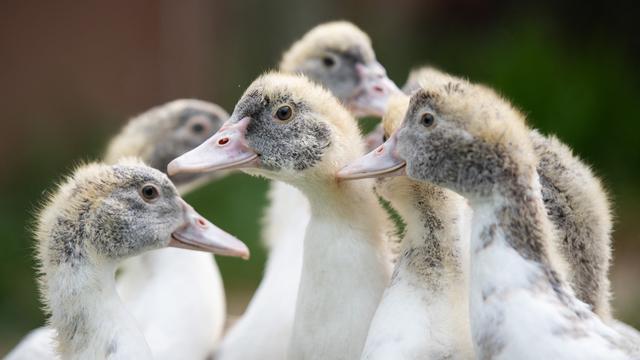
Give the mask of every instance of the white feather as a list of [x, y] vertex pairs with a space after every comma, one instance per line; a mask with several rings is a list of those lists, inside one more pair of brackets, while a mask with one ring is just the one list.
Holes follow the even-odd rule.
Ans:
[[300, 278], [305, 231], [311, 215], [308, 201], [304, 195], [294, 187], [279, 181], [272, 181], [269, 196], [271, 201], [264, 218], [265, 230], [263, 234], [265, 243], [270, 248], [264, 276], [246, 311], [225, 337], [218, 351], [216, 360], [235, 360], [254, 359], [277, 360], [286, 358], [293, 325], [298, 288]]

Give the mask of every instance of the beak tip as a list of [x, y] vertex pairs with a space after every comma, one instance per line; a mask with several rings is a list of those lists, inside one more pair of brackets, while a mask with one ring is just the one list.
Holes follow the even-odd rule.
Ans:
[[179, 164], [175, 161], [177, 160], [172, 160], [167, 166], [167, 173], [169, 176], [173, 176], [179, 173]]
[[348, 179], [350, 175], [350, 173], [348, 170], [348, 166], [345, 166], [336, 173], [336, 178], [339, 179]]
[[346, 168], [341, 169], [337, 174], [336, 172], [336, 178], [339, 180], [355, 180], [361, 178], [359, 172]]

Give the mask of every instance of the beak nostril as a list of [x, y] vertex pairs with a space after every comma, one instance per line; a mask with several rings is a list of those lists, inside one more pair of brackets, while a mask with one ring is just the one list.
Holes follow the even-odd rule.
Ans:
[[196, 220], [196, 224], [203, 228], [207, 227], [207, 224], [205, 220], [201, 218], [197, 218]]
[[384, 89], [380, 86], [379, 85], [375, 85], [373, 88], [374, 91], [380, 93], [384, 93]]
[[228, 143], [230, 139], [227, 137], [222, 137], [224, 138], [219, 139], [217, 143], [219, 144], [217, 145], [223, 146], [227, 144]]
[[376, 153], [380, 154], [381, 153], [383, 152], [384, 148], [384, 146], [380, 146], [376, 151]]

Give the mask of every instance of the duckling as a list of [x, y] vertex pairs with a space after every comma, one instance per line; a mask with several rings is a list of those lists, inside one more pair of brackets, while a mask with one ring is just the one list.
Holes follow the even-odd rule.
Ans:
[[363, 153], [364, 145], [357, 125], [347, 110], [327, 91], [302, 76], [279, 73], [267, 73], [253, 82], [239, 101], [230, 119], [219, 132], [197, 148], [174, 160], [167, 166], [170, 174], [197, 172], [237, 168], [249, 173], [288, 183], [303, 192], [309, 200], [311, 215], [304, 240], [302, 269], [291, 342], [288, 359], [353, 359], [360, 356], [371, 320], [384, 289], [389, 279], [390, 263], [384, 240], [386, 216], [373, 191], [372, 182], [338, 182], [334, 174], [343, 166]]
[[[164, 172], [169, 162], [174, 158], [194, 148], [215, 133], [228, 118], [229, 114], [218, 105], [197, 99], [177, 99], [150, 109], [130, 120], [110, 142], [103, 157], [106, 162], [113, 163], [121, 158], [133, 156], [140, 158], [150, 166]], [[185, 194], [211, 180], [211, 175], [181, 175], [170, 178], [181, 194]]]
[[[155, 359], [204, 358], [215, 350], [222, 335], [226, 317], [225, 293], [219, 269], [211, 255], [203, 252], [188, 252], [178, 249], [167, 248], [153, 251], [125, 260], [120, 268], [120, 275], [117, 280], [117, 289], [143, 332]], [[108, 163], [112, 163], [125, 156], [137, 156], [152, 167], [164, 172], [170, 160], [196, 147], [217, 131], [228, 118], [229, 114], [216, 104], [193, 99], [179, 99], [153, 108], [132, 119], [110, 143], [103, 158]], [[213, 179], [211, 175], [192, 175], [170, 177], [180, 194], [185, 194]], [[182, 294], [179, 298], [173, 294]]]
[[[396, 209], [406, 224], [406, 228], [399, 259], [396, 263], [390, 284], [386, 290], [371, 325], [361, 359], [474, 359], [468, 316], [468, 243], [471, 214], [464, 198], [451, 191], [427, 182], [416, 181], [403, 176], [377, 178], [376, 191]], [[392, 155], [380, 148], [339, 171], [338, 178], [352, 179], [376, 176], [377, 167], [384, 166]], [[388, 111], [383, 119], [385, 138], [394, 132], [404, 117], [408, 103], [407, 95], [391, 98]]]
[[417, 90], [421, 89], [423, 84], [430, 84], [445, 85], [448, 81], [460, 79], [452, 75], [442, 71], [435, 67], [427, 65], [427, 66], [418, 67], [411, 70], [405, 83], [402, 88], [402, 92], [408, 95], [410, 95]]
[[[606, 321], [611, 321], [610, 296], [610, 285], [608, 274], [611, 258], [611, 245], [612, 217], [607, 193], [598, 178], [585, 163], [572, 153], [571, 149], [554, 136], [546, 136], [535, 130], [531, 130], [529, 136], [534, 146], [534, 151], [538, 158], [537, 171], [540, 177], [543, 199], [547, 213], [554, 227], [561, 254], [569, 265], [568, 279], [579, 299], [593, 307], [591, 308]], [[441, 84], [456, 78], [435, 68], [426, 66], [411, 71], [403, 90], [408, 93], [420, 88], [421, 84]], [[486, 87], [485, 91], [494, 91]]]
[[[420, 87], [420, 83], [427, 83], [432, 84], [439, 83], [443, 84], [456, 78], [451, 75], [443, 72], [434, 67], [428, 66], [424, 66], [419, 68], [411, 70], [411, 71], [405, 84], [402, 88], [402, 93], [409, 95]], [[380, 123], [366, 136], [367, 146], [370, 152], [375, 149], [384, 142], [383, 139], [385, 133], [383, 123]], [[399, 94], [394, 94], [399, 97]]]
[[[173, 359], [183, 356], [191, 358], [202, 358], [213, 351], [222, 333], [226, 315], [224, 290], [218, 267], [209, 254], [167, 248], [152, 251], [124, 260], [119, 268], [120, 275], [117, 279], [117, 290], [142, 330], [156, 359]], [[153, 108], [133, 118], [110, 143], [104, 157], [106, 163], [114, 163], [122, 157], [137, 156], [154, 168], [164, 171], [170, 160], [197, 146], [217, 131], [229, 115], [217, 105], [193, 99], [180, 99]], [[54, 349], [52, 340], [55, 334], [52, 329], [40, 328], [27, 336], [12, 352], [9, 360], [41, 358], [53, 358]], [[171, 179], [182, 194], [187, 193], [213, 176], [203, 175], [181, 175]], [[174, 297], [176, 293], [183, 294], [180, 298]]]
[[94, 163], [80, 167], [55, 191], [39, 214], [35, 233], [40, 276], [40, 291], [48, 313], [50, 326], [56, 330], [57, 352], [62, 359], [108, 358], [113, 359], [152, 359], [151, 352], [141, 331], [137, 329], [135, 321], [125, 308], [116, 291], [115, 284], [115, 270], [120, 260], [154, 249], [170, 246], [187, 249], [207, 251], [219, 254], [246, 257], [249, 251], [244, 244], [204, 219], [179, 197], [175, 188], [166, 175], [134, 159], [126, 159], [112, 165]]
[[[283, 182], [272, 181], [268, 195], [269, 204], [263, 219], [263, 241], [269, 251], [267, 263], [262, 281], [243, 315], [224, 337], [216, 356], [220, 360], [237, 360], [258, 358], [267, 359], [283, 359], [286, 355], [294, 319], [296, 299], [302, 265], [303, 241], [311, 210], [307, 199], [298, 189]], [[386, 75], [386, 71], [376, 60], [370, 39], [363, 31], [351, 23], [343, 21], [321, 24], [307, 33], [284, 54], [280, 66], [281, 71], [292, 73], [301, 73], [330, 91], [357, 116], [383, 115], [389, 95], [401, 92]], [[253, 346], [246, 346], [249, 341]]]
[[289, 73], [303, 73], [310, 79], [324, 86], [330, 91], [357, 117], [374, 115], [379, 117], [384, 114], [389, 96], [400, 92], [395, 83], [388, 78], [385, 69], [377, 60], [369, 37], [360, 29], [352, 23], [344, 21], [337, 21], [322, 24], [312, 29], [293, 45], [284, 55], [280, 64], [280, 70]]
[[387, 171], [395, 171], [404, 165], [409, 177], [448, 188], [467, 198], [473, 211], [470, 251], [470, 317], [473, 340], [478, 359], [637, 359], [638, 353], [630, 354], [620, 334], [608, 326], [584, 303], [578, 299], [563, 275], [567, 265], [554, 244], [554, 230], [545, 210], [541, 186], [536, 169], [538, 161], [523, 115], [492, 91], [460, 80], [441, 86], [425, 86], [413, 94], [403, 124], [383, 146], [395, 161], [386, 165]]

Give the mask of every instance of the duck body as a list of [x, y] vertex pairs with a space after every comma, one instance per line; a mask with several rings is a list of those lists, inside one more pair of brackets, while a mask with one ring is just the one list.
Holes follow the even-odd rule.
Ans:
[[[627, 355], [615, 348], [620, 344], [620, 335], [603, 323], [601, 319], [590, 311], [589, 306], [576, 299], [570, 288], [553, 271], [537, 262], [528, 260], [508, 243], [510, 234], [505, 234], [501, 224], [504, 219], [497, 213], [505, 206], [502, 198], [472, 203], [474, 217], [472, 229], [470, 295], [471, 323], [476, 349], [481, 358], [500, 359], [538, 359], [542, 358], [565, 359], [629, 359]], [[537, 198], [538, 211], [543, 210], [541, 197], [537, 194], [530, 194], [531, 198]], [[531, 343], [540, 344], [531, 352]]]
[[[304, 242], [303, 268], [301, 276], [289, 359], [356, 359], [362, 352], [369, 326], [388, 280], [388, 259], [380, 253], [378, 246], [384, 241], [381, 235], [383, 231], [378, 227], [372, 227], [370, 220], [352, 218], [341, 211], [335, 211], [335, 206], [315, 206], [311, 200], [312, 216], [306, 231]], [[381, 212], [376, 203], [370, 203], [373, 198], [364, 203]], [[361, 211], [356, 208], [351, 211]], [[345, 337], [345, 331], [350, 335]]]
[[264, 244], [270, 249], [263, 278], [246, 311], [225, 337], [223, 342], [216, 355], [217, 359], [225, 360], [242, 359], [286, 359], [293, 326], [298, 288], [302, 266], [304, 234], [311, 216], [308, 200], [299, 190], [292, 186], [280, 181], [272, 181], [269, 193], [270, 205], [265, 213], [263, 239], [276, 242]]
[[[385, 291], [369, 330], [366, 344], [361, 359], [473, 359], [473, 351], [468, 316], [468, 296], [465, 266], [469, 264], [460, 258], [466, 258], [465, 240], [460, 238], [455, 244], [461, 248], [455, 249], [455, 253], [444, 254], [439, 252], [430, 244], [424, 245], [425, 231], [431, 231], [424, 221], [410, 223], [413, 219], [404, 217], [408, 221], [407, 229], [391, 281]], [[433, 261], [441, 255], [458, 257], [460, 268], [454, 270], [448, 269], [437, 269], [441, 264]], [[470, 220], [470, 215], [462, 206], [458, 215], [460, 219]], [[460, 235], [469, 235], [469, 227], [459, 226]]]
[[536, 130], [532, 130], [529, 137], [539, 160], [537, 167], [544, 204], [550, 220], [554, 224], [555, 238], [562, 255], [569, 265], [567, 277], [579, 299], [593, 307], [594, 311], [605, 321], [610, 321], [612, 317], [610, 305], [610, 282], [608, 276], [611, 258], [611, 239], [612, 223], [610, 206], [606, 191], [588, 166], [573, 154], [571, 149], [554, 136], [545, 136]]
[[55, 342], [56, 334], [55, 330], [47, 326], [43, 326], [29, 332], [5, 357], [5, 360], [20, 360], [43, 359], [59, 359], [58, 355], [55, 352]]
[[[151, 350], [154, 359], [205, 358], [213, 352], [222, 333], [226, 313], [223, 283], [219, 270], [211, 254], [191, 252], [186, 250], [168, 248], [150, 251], [125, 263], [122, 274], [117, 281], [117, 288], [126, 306], [133, 315]], [[177, 336], [173, 334], [189, 334], [189, 336]]]

